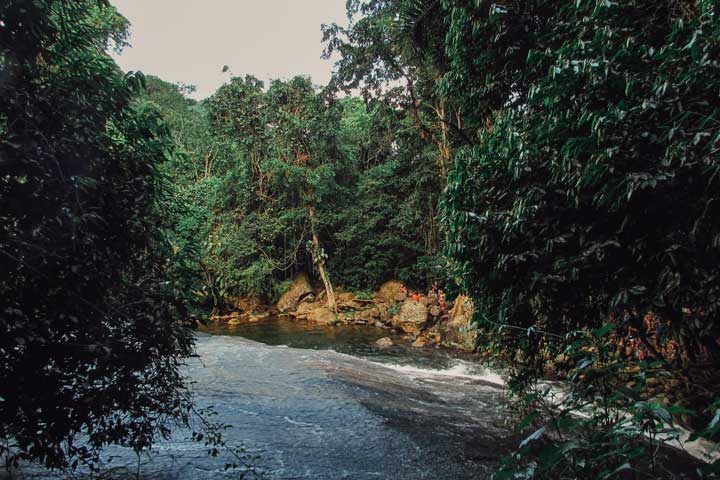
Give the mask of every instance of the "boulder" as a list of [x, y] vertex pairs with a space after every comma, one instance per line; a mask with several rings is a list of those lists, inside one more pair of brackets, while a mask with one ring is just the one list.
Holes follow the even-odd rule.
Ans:
[[392, 324], [404, 332], [414, 335], [418, 335], [423, 325], [426, 323], [428, 314], [426, 306], [419, 302], [414, 301], [410, 299], [406, 299], [402, 304], [398, 313], [393, 317]]
[[441, 339], [440, 328], [438, 324], [437, 324], [422, 332], [422, 337], [427, 338], [428, 344], [433, 345], [441, 343]]
[[318, 308], [320, 305], [316, 303], [302, 302], [297, 307], [294, 312], [291, 313], [292, 316], [297, 317], [304, 317], [309, 314], [309, 312], [316, 308]]
[[267, 319], [271, 316], [269, 312], [259, 312], [257, 313], [250, 313], [248, 319], [249, 322], [259, 322]]
[[281, 296], [276, 305], [278, 310], [283, 313], [295, 311], [300, 303], [305, 299], [313, 294], [313, 290], [308, 277], [305, 273], [300, 273], [294, 278], [293, 282], [288, 291], [287, 291]]
[[322, 325], [331, 325], [336, 324], [338, 320], [334, 312], [324, 306], [319, 306], [316, 304], [309, 304], [307, 308], [303, 307], [302, 313], [296, 312], [295, 317]]
[[424, 337], [420, 336], [422, 337], [418, 337], [412, 344], [412, 347], [418, 348], [422, 348], [426, 347], [429, 343], [428, 339]]
[[357, 296], [352, 293], [348, 292], [342, 292], [337, 294], [336, 295], [336, 303], [339, 309], [348, 309], [353, 310], [362, 308], [365, 304], [359, 300]]
[[367, 309], [356, 311], [354, 317], [356, 322], [361, 321], [370, 322], [374, 321], [377, 317], [376, 316], [376, 311], [373, 307], [369, 309]]
[[382, 301], [389, 303], [399, 302], [405, 300], [407, 295], [403, 293], [404, 285], [399, 281], [395, 280], [391, 280], [382, 284], [379, 289], [377, 293], [377, 297]]
[[375, 308], [377, 312], [377, 316], [378, 320], [385, 324], [389, 324], [391, 320], [391, 316], [390, 311], [387, 305], [382, 303], [376, 305]]
[[227, 322], [229, 326], [232, 326], [239, 325], [248, 321], [249, 319], [247, 314], [240, 314], [236, 312], [232, 314], [227, 316]]
[[477, 337], [477, 331], [470, 329], [473, 315], [473, 308], [472, 301], [469, 297], [462, 295], [457, 298], [452, 310], [449, 313], [449, 321], [440, 323], [440, 333], [442, 345], [454, 348], [458, 348], [469, 351], [473, 351], [475, 349]]
[[380, 348], [388, 348], [393, 346], [393, 340], [388, 337], [383, 337], [375, 342], [375, 345]]

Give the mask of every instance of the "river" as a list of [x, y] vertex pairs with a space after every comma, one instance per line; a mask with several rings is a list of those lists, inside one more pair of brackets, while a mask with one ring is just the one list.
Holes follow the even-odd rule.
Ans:
[[[210, 329], [197, 337], [197, 358], [186, 366], [200, 407], [212, 406], [218, 415], [213, 419], [233, 426], [223, 434], [230, 445], [244, 447], [246, 456], [264, 479], [487, 479], [505, 453], [512, 449], [512, 425], [503, 406], [504, 395], [500, 377], [471, 359], [459, 359], [441, 350], [398, 347], [382, 350], [372, 346], [375, 340], [388, 334], [387, 330], [349, 326], [321, 327], [275, 318], [263, 323]], [[225, 464], [234, 461], [225, 450], [217, 458], [209, 457], [203, 444], [191, 441], [187, 432], [177, 431], [171, 440], [157, 444], [150, 455], [140, 458], [141, 478], [167, 480], [240, 478], [243, 468], [224, 470]], [[137, 470], [137, 459], [121, 448], [107, 450], [117, 468], [111, 477], [121, 477]], [[42, 478], [41, 474], [26, 473], [27, 478]]]

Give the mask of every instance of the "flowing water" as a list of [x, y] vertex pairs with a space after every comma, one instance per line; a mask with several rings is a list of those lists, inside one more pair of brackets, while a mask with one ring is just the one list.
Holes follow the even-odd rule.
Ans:
[[[420, 350], [402, 346], [380, 351], [371, 345], [376, 339], [388, 335], [388, 331], [369, 327], [319, 327], [277, 318], [262, 323], [212, 329], [211, 334], [199, 333], [197, 345], [198, 360], [191, 361], [187, 369], [201, 407], [213, 406], [217, 420], [234, 426], [224, 433], [229, 445], [243, 446], [263, 479], [486, 479], [512, 445], [511, 430], [503, 404], [504, 396], [500, 378], [469, 359], [458, 359], [436, 349]], [[224, 464], [234, 462], [224, 450], [217, 459], [207, 456], [205, 446], [189, 439], [187, 432], [177, 432], [172, 440], [158, 444], [151, 455], [140, 459], [141, 478], [180, 479], [240, 478], [243, 469], [224, 470]], [[127, 465], [115, 471], [118, 477], [137, 470], [137, 459], [120, 448], [108, 451], [116, 457], [111, 465]]]

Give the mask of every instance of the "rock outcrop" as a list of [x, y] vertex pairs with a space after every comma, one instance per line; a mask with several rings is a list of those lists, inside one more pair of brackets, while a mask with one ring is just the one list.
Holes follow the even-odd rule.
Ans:
[[423, 348], [429, 345], [431, 341], [426, 337], [422, 336], [420, 337], [419, 337], [413, 342], [411, 346], [417, 348]]
[[449, 314], [449, 318], [447, 322], [442, 322], [439, 327], [441, 341], [442, 345], [453, 348], [458, 348], [469, 351], [474, 350], [477, 338], [477, 331], [473, 330], [471, 325], [473, 314], [473, 308], [472, 301], [469, 297], [461, 295], [457, 298], [453, 307]]
[[236, 311], [229, 314], [210, 317], [211, 320], [220, 323], [226, 323], [231, 326], [240, 325], [240, 324], [260, 322], [270, 317], [270, 313], [267, 311], [257, 311]]
[[248, 321], [252, 323], [264, 321], [270, 317], [270, 312], [265, 311], [263, 312], [256, 312], [250, 313], [248, 317]]
[[342, 292], [336, 294], [336, 301], [338, 309], [345, 310], [353, 310], [362, 308], [366, 304], [354, 294], [349, 292], [344, 292], [340, 291]]
[[295, 311], [297, 309], [301, 302], [314, 299], [314, 292], [308, 276], [304, 273], [300, 273], [295, 277], [291, 286], [280, 298], [276, 305], [279, 312], [284, 313]]
[[338, 320], [336, 314], [324, 305], [319, 305], [317, 302], [313, 303], [305, 302], [300, 304], [296, 311], [290, 314], [295, 318], [312, 322], [322, 325], [331, 325], [337, 323]]
[[[472, 327], [473, 307], [471, 299], [465, 295], [457, 298], [453, 307], [449, 312], [444, 308], [443, 299], [435, 295], [414, 295], [409, 298], [406, 287], [399, 281], [393, 280], [383, 283], [373, 298], [360, 298], [356, 294], [338, 289], [336, 297], [338, 311], [334, 312], [327, 308], [325, 291], [321, 290], [315, 295], [307, 274], [300, 274], [294, 278], [291, 288], [278, 300], [277, 309], [283, 313], [288, 313], [295, 318], [312, 322], [322, 325], [333, 325], [342, 323], [391, 327], [408, 335], [413, 346], [420, 348], [437, 345], [470, 351], [475, 350], [477, 333]], [[375, 345], [385, 349], [393, 343], [389, 338], [382, 338]]]
[[388, 348], [393, 346], [394, 345], [392, 340], [388, 337], [383, 337], [376, 341], [375, 344], [378, 348]]
[[[277, 311], [288, 314], [295, 318], [323, 325], [335, 325], [340, 323], [392, 328], [407, 335], [407, 340], [413, 347], [422, 348], [442, 345], [451, 348], [472, 351], [476, 349], [477, 331], [472, 327], [473, 307], [471, 299], [466, 296], [458, 296], [451, 311], [445, 310], [444, 297], [434, 292], [424, 296], [414, 292], [410, 297], [404, 285], [396, 280], [385, 282], [373, 296], [360, 296], [339, 288], [336, 293], [337, 312], [327, 308], [327, 298], [324, 290], [320, 288], [316, 296], [307, 274], [301, 273], [295, 277], [289, 290], [282, 295], [276, 306]], [[236, 298], [233, 302], [238, 311], [214, 319], [232, 324], [262, 321], [270, 315], [259, 300], [251, 298]], [[386, 336], [375, 343], [380, 348], [386, 348], [393, 345], [393, 341]]]
[[399, 311], [392, 319], [392, 325], [406, 333], [417, 336], [427, 321], [428, 313], [427, 307], [421, 302], [410, 299], [406, 299], [402, 304]]
[[226, 321], [228, 325], [232, 326], [239, 325], [248, 321], [250, 315], [243, 313], [236, 313], [221, 317], [215, 317], [214, 321]]

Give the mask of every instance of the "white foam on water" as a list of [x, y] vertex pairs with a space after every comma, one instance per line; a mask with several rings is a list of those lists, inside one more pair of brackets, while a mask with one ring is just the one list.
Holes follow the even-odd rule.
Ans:
[[322, 430], [322, 429], [319, 425], [312, 423], [304, 422], [297, 420], [295, 420], [287, 416], [283, 416], [282, 418], [287, 422], [293, 425], [303, 427], [308, 427], [312, 428], [316, 430]]
[[470, 369], [467, 363], [460, 362], [446, 369], [428, 369], [407, 365], [370, 362], [416, 378], [435, 378], [440, 377], [464, 379], [477, 380], [481, 380], [501, 386], [505, 386], [505, 381], [499, 373], [488, 370], [483, 370], [479, 372], [475, 369]]

